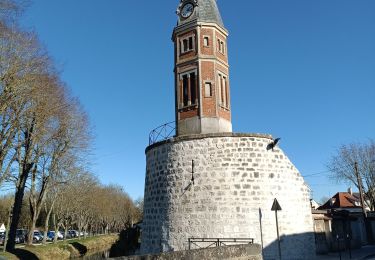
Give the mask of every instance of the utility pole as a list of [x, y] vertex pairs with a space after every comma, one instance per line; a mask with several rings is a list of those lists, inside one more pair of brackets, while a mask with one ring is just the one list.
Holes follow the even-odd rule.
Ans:
[[367, 215], [364, 202], [363, 191], [361, 178], [360, 178], [358, 170], [358, 164], [359, 163], [355, 162], [354, 167], [355, 168], [355, 172], [357, 179], [359, 190], [361, 203], [362, 209], [365, 219], [367, 218]]
[[367, 238], [368, 242], [372, 242], [373, 238], [372, 230], [371, 225], [368, 220], [367, 217], [367, 213], [365, 208], [363, 192], [362, 181], [359, 175], [358, 167], [358, 163], [356, 161], [354, 165], [355, 169], [355, 173], [357, 178], [359, 188], [361, 204], [364, 217], [364, 221], [366, 230]]

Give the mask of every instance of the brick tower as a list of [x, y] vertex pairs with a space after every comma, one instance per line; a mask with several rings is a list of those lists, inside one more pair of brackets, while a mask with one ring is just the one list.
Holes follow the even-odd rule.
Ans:
[[283, 209], [278, 214], [278, 222], [280, 229], [282, 259], [315, 259], [315, 242], [310, 203], [310, 190], [300, 173], [279, 146], [270, 149], [270, 144], [274, 143], [273, 137], [267, 134], [239, 133], [232, 133], [228, 56], [227, 57], [227, 32], [224, 26], [215, 0], [181, 0], [178, 9], [178, 22], [173, 32], [173, 40], [175, 44], [175, 92], [177, 132], [175, 137], [166, 137], [162, 134], [167, 124], [155, 130], [157, 139], [150, 138], [150, 143], [146, 150], [146, 166], [144, 200], [144, 211], [141, 241], [141, 254], [148, 254], [195, 249], [205, 245], [192, 243], [191, 239], [237, 239], [252, 238], [255, 243], [263, 245], [263, 259], [279, 259], [275, 217], [275, 212], [270, 209], [276, 197]]
[[230, 95], [229, 72], [227, 46], [227, 39], [228, 33], [224, 26], [215, 0], [181, 0], [180, 4], [177, 10], [178, 18], [178, 23], [173, 32], [173, 39], [175, 46], [175, 94], [176, 120], [177, 136], [193, 134], [232, 132]]

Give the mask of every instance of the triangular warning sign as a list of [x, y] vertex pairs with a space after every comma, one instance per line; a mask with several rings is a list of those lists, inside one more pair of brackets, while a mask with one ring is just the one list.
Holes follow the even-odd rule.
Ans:
[[282, 209], [279, 203], [276, 198], [275, 199], [272, 206], [271, 211], [278, 211], [282, 210]]

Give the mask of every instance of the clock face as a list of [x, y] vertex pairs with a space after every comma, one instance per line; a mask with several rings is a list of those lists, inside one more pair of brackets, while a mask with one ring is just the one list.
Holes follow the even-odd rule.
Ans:
[[188, 3], [184, 5], [181, 10], [181, 15], [183, 18], [187, 18], [192, 14], [194, 9], [194, 5], [192, 3]]

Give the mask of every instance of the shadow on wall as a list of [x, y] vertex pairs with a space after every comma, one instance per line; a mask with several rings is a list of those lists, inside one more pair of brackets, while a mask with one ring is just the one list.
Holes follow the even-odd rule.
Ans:
[[82, 256], [86, 255], [87, 251], [88, 251], [86, 246], [85, 246], [78, 242], [72, 242], [74, 243], [69, 243], [79, 252], [80, 256]]
[[111, 247], [110, 252], [110, 257], [116, 257], [134, 255], [138, 252], [140, 247], [139, 241], [140, 233], [140, 229], [137, 227], [133, 227], [135, 228], [130, 228], [126, 230], [121, 231], [119, 238], [119, 240]]
[[[303, 260], [316, 259], [315, 240], [314, 233], [310, 232], [311, 233], [307, 233], [288, 235], [284, 235], [280, 236], [281, 259], [296, 260]], [[279, 252], [278, 241], [276, 240], [263, 248], [263, 254], [264, 260], [279, 260]]]

